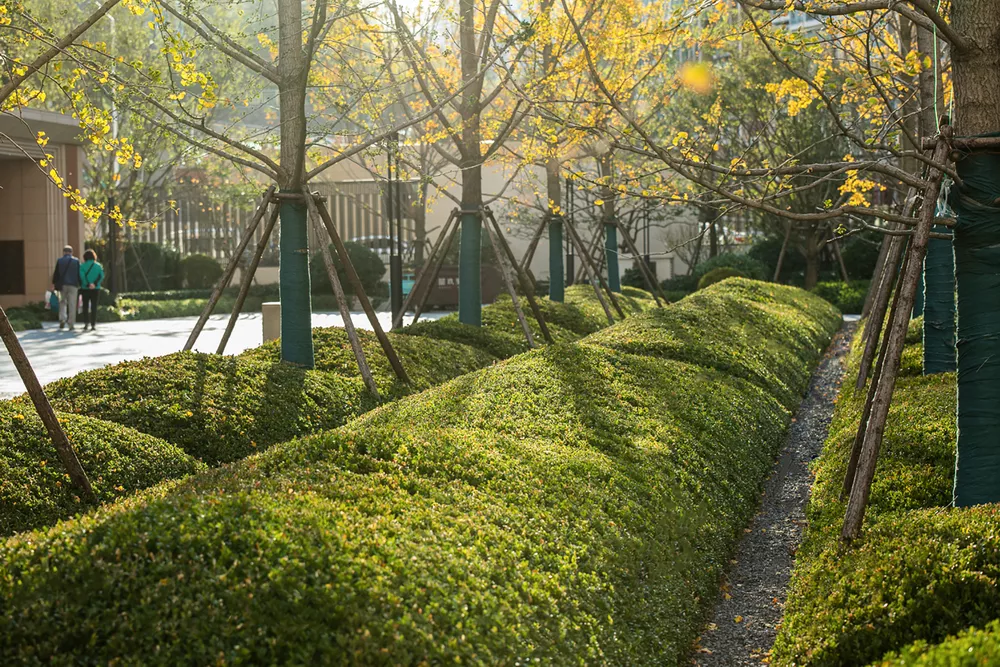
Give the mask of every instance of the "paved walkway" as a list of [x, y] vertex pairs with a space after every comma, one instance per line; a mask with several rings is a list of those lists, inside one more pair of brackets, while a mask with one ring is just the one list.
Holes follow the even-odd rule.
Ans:
[[[181, 350], [197, 319], [192, 317], [141, 321], [101, 323], [95, 332], [82, 333], [82, 324], [74, 332], [60, 331], [57, 324], [47, 322], [44, 329], [18, 333], [21, 344], [42, 384], [121, 361], [168, 354]], [[228, 343], [226, 353], [233, 354], [262, 344], [262, 322], [260, 313], [248, 313], [241, 316]], [[25, 389], [9, 357], [0, 345], [0, 398], [7, 398], [22, 393]], [[204, 352], [214, 352], [223, 334], [229, 315], [211, 316], [194, 349]], [[313, 313], [313, 327], [342, 326], [340, 314], [327, 313]], [[363, 312], [352, 313], [352, 319], [358, 328], [372, 329]], [[389, 328], [391, 316], [388, 312], [377, 313], [382, 327]], [[421, 319], [436, 319], [447, 313], [426, 313]]]

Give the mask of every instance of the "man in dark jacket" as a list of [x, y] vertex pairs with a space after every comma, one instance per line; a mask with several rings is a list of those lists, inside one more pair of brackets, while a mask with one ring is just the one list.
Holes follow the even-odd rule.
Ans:
[[73, 331], [75, 327], [80, 283], [80, 261], [73, 254], [73, 248], [68, 245], [63, 248], [63, 256], [57, 260], [52, 279], [53, 290], [60, 293], [59, 319], [60, 321], [59, 328], [63, 329], [68, 325], [68, 330]]

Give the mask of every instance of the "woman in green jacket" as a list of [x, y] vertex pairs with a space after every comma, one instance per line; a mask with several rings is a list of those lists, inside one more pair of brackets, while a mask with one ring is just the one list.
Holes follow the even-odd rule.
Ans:
[[84, 260], [81, 264], [79, 271], [83, 310], [84, 331], [95, 330], [96, 323], [98, 299], [104, 277], [104, 270], [102, 266], [97, 260], [97, 256], [94, 250], [87, 250], [84, 254]]

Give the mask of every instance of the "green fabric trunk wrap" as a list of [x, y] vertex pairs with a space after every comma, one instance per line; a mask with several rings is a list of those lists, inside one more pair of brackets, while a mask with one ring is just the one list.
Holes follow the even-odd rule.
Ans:
[[953, 186], [949, 203], [958, 215], [954, 231], [955, 270], [958, 295], [958, 445], [954, 491], [955, 505], [966, 506], [1000, 501], [1000, 208], [991, 205], [1000, 195], [1000, 154], [976, 153], [957, 161], [957, 172], [965, 183]]
[[482, 326], [481, 267], [482, 239], [482, 222], [478, 213], [462, 213], [461, 220], [460, 252], [459, 263], [459, 320], [463, 323], [478, 327]]
[[[933, 238], [929, 240], [924, 263], [923, 352], [923, 371], [925, 375], [954, 371], [956, 367], [955, 328], [955, 282], [954, 259], [951, 240]], [[948, 228], [935, 224], [934, 231], [948, 233]]]
[[565, 281], [562, 249], [563, 245], [563, 224], [561, 218], [555, 218], [549, 224], [549, 297], [552, 302], [564, 302], [564, 287]]
[[913, 308], [911, 312], [911, 319], [919, 317], [924, 314], [925, 295], [924, 294], [926, 286], [925, 280], [926, 264], [924, 271], [918, 274], [918, 286], [915, 295]]
[[307, 212], [305, 202], [285, 199], [280, 202], [280, 258], [279, 275], [281, 310], [281, 354], [283, 360], [310, 369], [314, 367], [314, 359], [311, 322], [311, 294], [308, 251]]
[[605, 223], [605, 247], [608, 272], [608, 284], [611, 291], [616, 292], [621, 292], [619, 269], [618, 254], [617, 229], [616, 225]]

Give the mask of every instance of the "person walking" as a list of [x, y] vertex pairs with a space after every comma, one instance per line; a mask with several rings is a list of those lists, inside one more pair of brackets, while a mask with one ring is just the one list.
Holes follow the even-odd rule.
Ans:
[[76, 321], [78, 297], [80, 285], [80, 260], [74, 256], [72, 246], [66, 245], [63, 249], [63, 256], [57, 260], [52, 279], [52, 290], [60, 293], [59, 311], [59, 328], [64, 330], [67, 326], [70, 331], [74, 330]]
[[96, 252], [89, 248], [84, 254], [84, 260], [79, 269], [79, 279], [83, 302], [83, 309], [84, 331], [90, 330], [94, 332], [96, 325], [97, 311], [99, 296], [104, 278], [104, 268], [97, 260]]

